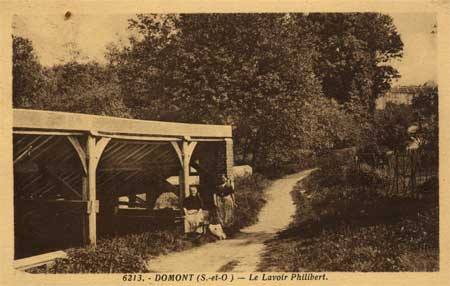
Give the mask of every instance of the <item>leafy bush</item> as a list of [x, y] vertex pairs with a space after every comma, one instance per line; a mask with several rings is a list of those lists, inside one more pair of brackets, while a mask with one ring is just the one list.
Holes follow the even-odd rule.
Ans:
[[418, 94], [414, 97], [412, 102], [417, 122], [420, 127], [417, 132], [416, 136], [425, 143], [425, 149], [435, 150], [439, 150], [439, 119], [438, 104], [439, 100], [438, 87], [434, 82], [428, 82], [420, 87]]
[[367, 164], [359, 164], [358, 166], [354, 165], [347, 169], [347, 173], [345, 175], [346, 183], [353, 187], [363, 186], [375, 188], [383, 185], [387, 178], [383, 173]]
[[258, 221], [258, 214], [265, 202], [263, 190], [267, 187], [270, 181], [260, 174], [256, 173], [251, 176], [236, 179], [235, 185], [236, 191], [235, 195], [238, 206], [235, 212], [235, 219], [233, 224], [230, 229], [231, 233], [236, 233], [242, 228], [253, 224]]
[[437, 176], [426, 181], [422, 184], [418, 186], [417, 191], [420, 193], [435, 193], [435, 194], [439, 192], [439, 180]]
[[146, 272], [145, 261], [143, 257], [137, 254], [135, 250], [130, 247], [124, 247], [119, 244], [112, 243], [111, 245], [102, 245], [95, 248], [85, 248], [73, 249], [68, 252], [69, 258], [57, 260], [50, 272], [61, 273], [111, 273]]
[[48, 269], [44, 268], [30, 269], [29, 272], [34, 273], [46, 272], [53, 273], [117, 273], [146, 272], [149, 258], [174, 251], [180, 251], [193, 246], [192, 242], [183, 239], [183, 235], [175, 230], [167, 230], [163, 231], [148, 232], [137, 234], [131, 234], [126, 236], [103, 239], [99, 239], [96, 247], [75, 248], [67, 250], [68, 259], [57, 259], [55, 263]]

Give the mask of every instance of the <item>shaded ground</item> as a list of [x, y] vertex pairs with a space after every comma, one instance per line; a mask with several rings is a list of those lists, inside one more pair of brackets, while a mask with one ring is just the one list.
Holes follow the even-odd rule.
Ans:
[[262, 253], [265, 247], [264, 242], [275, 237], [276, 233], [286, 228], [290, 223], [295, 212], [295, 207], [290, 193], [297, 182], [301, 180], [310, 174], [313, 170], [309, 170], [291, 175], [275, 181], [266, 190], [267, 202], [259, 214], [259, 222], [249, 227], [242, 229], [241, 233], [230, 239], [220, 241], [182, 252], [174, 253], [165, 256], [161, 256], [148, 262], [150, 271], [155, 272], [216, 272], [220, 271], [251, 272], [256, 271]]
[[384, 188], [374, 186], [363, 188], [354, 185], [354, 181], [349, 180], [347, 176], [342, 175], [343, 181], [329, 185], [333, 175], [330, 171], [321, 169], [295, 186], [292, 197], [297, 206], [297, 212], [291, 225], [277, 235], [274, 239], [266, 241], [266, 248], [257, 270], [268, 272], [339, 271], [377, 272], [406, 271], [439, 271], [439, 228], [438, 187], [437, 183], [430, 182], [420, 187], [418, 192], [395, 194], [386, 193]]

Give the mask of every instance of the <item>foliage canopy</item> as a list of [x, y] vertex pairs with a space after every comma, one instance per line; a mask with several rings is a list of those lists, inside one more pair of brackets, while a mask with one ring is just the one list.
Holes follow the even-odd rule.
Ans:
[[400, 57], [403, 45], [390, 16], [375, 13], [305, 14], [286, 13], [269, 14], [140, 14], [129, 21], [130, 37], [129, 45], [110, 45], [107, 54], [108, 64], [78, 61], [75, 52], [68, 62], [49, 67], [42, 67], [34, 54], [31, 41], [14, 36], [14, 106], [109, 115], [147, 119], [204, 123], [231, 124], [234, 128], [233, 132], [238, 160], [260, 167], [272, 167], [294, 160], [305, 150], [320, 152], [327, 149], [363, 144], [369, 139], [371, 115], [376, 97], [383, 93], [398, 74], [388, 63], [390, 59]]

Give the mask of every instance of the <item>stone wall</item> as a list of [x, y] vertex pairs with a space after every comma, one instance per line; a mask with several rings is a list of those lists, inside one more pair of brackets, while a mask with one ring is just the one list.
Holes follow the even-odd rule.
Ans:
[[[196, 148], [195, 155], [192, 160], [191, 165], [199, 171], [200, 183], [200, 193], [206, 205], [212, 206], [212, 194], [223, 173], [228, 174], [226, 175], [232, 177], [232, 168], [234, 164], [233, 149], [233, 143], [232, 139], [226, 139], [225, 141], [212, 143], [212, 142], [199, 143]], [[201, 167], [196, 168], [196, 163]]]

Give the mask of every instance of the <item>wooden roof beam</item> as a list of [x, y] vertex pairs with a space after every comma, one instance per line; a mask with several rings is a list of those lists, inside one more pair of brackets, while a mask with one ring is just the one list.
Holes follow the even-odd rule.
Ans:
[[58, 131], [38, 130], [29, 130], [19, 129], [15, 129], [14, 131], [13, 129], [13, 134], [28, 135], [43, 135], [62, 136], [78, 136], [86, 134], [82, 132], [78, 132], [72, 131], [73, 132], [67, 131]]
[[33, 148], [33, 144], [37, 142], [42, 136], [36, 136], [38, 137], [34, 138], [33, 139], [30, 143], [29, 141], [23, 149], [22, 147], [22, 150], [26, 150], [19, 155], [18, 155], [16, 159], [14, 159], [14, 164], [18, 163], [19, 161], [25, 157], [25, 155], [30, 154], [30, 153]]
[[70, 192], [76, 196], [76, 197], [81, 198], [81, 194], [70, 186], [64, 179], [59, 177], [55, 172], [48, 167], [44, 166], [40, 166], [40, 167], [44, 173], [49, 175], [51, 177], [56, 180], [57, 183], [61, 186], [62, 186], [62, 189]]
[[130, 153], [126, 154], [126, 152], [123, 157], [119, 157], [117, 161], [115, 161], [115, 164], [122, 164], [122, 163], [127, 161], [135, 155], [147, 148], [146, 144], [138, 147], [135, 150]]
[[58, 136], [56, 139], [38, 152], [37, 153], [33, 152], [33, 160], [36, 160], [40, 156], [49, 150], [53, 147], [57, 145], [59, 143]]
[[104, 116], [48, 111], [20, 109], [13, 109], [13, 128], [18, 129], [36, 130], [55, 131], [65, 131], [88, 132], [94, 130], [105, 137], [107, 133], [111, 136], [132, 136], [135, 141], [134, 135], [150, 136], [173, 137], [180, 137], [187, 136], [205, 138], [219, 138], [232, 137], [232, 133], [231, 126], [219, 125], [192, 124], [128, 119]]
[[150, 154], [162, 146], [160, 145], [156, 145], [154, 146], [153, 146], [144, 152], [140, 154], [139, 155], [139, 156], [134, 159], [137, 161], [143, 160], [142, 159]]

